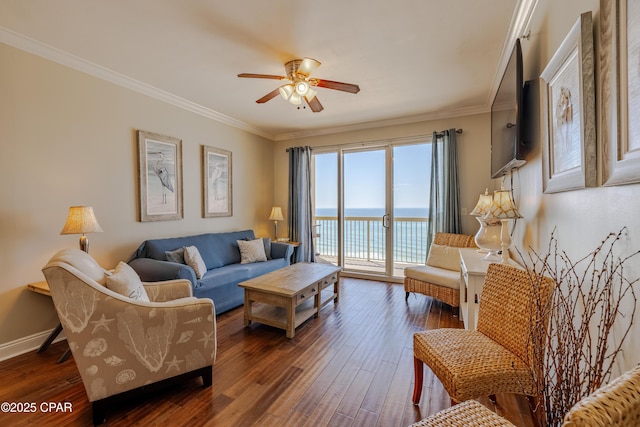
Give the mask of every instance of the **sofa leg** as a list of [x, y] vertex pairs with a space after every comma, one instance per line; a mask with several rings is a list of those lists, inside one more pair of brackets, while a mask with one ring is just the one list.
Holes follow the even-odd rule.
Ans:
[[406, 292], [405, 299], [407, 302], [410, 292]]
[[93, 425], [96, 426], [103, 424], [106, 420], [106, 405], [101, 401], [96, 401], [92, 403], [92, 415]]
[[423, 385], [423, 361], [414, 356], [414, 391], [412, 400], [414, 405], [418, 405], [420, 401]]
[[213, 373], [212, 370], [212, 366], [211, 366], [204, 368], [206, 370], [204, 370], [202, 375], [203, 385], [205, 388], [212, 386], [212, 377]]

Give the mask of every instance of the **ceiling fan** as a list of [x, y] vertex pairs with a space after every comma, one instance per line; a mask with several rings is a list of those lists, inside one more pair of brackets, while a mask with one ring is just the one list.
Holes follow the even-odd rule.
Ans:
[[256, 101], [259, 104], [265, 103], [280, 94], [286, 100], [292, 104], [300, 106], [303, 98], [313, 112], [319, 112], [324, 109], [317, 97], [317, 91], [311, 87], [319, 87], [343, 91], [355, 94], [360, 91], [359, 86], [354, 84], [346, 83], [315, 78], [310, 77], [311, 73], [317, 69], [322, 63], [314, 59], [305, 57], [304, 59], [295, 59], [285, 63], [286, 76], [282, 76], [262, 74], [242, 73], [237, 76], [241, 78], [257, 78], [281, 80], [290, 80], [288, 83], [277, 88]]

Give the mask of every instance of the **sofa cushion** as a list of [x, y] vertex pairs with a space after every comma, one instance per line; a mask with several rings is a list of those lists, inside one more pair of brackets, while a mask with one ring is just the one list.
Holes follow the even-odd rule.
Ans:
[[460, 262], [459, 247], [452, 247], [444, 245], [432, 244], [427, 259], [426, 264], [433, 267], [437, 267], [453, 271], [460, 272]]
[[195, 246], [188, 246], [184, 248], [184, 256], [186, 264], [190, 266], [194, 271], [198, 279], [201, 279], [207, 271], [207, 267], [197, 247]]
[[256, 239], [254, 240], [238, 240], [237, 243], [239, 247], [241, 258], [241, 264], [245, 264], [257, 262], [263, 262], [267, 260], [264, 248], [264, 244], [263, 239]]
[[121, 261], [120, 261], [112, 273], [106, 275], [106, 287], [111, 290], [120, 294], [136, 300], [148, 302], [150, 301], [142, 283], [137, 273], [127, 264]]
[[414, 266], [405, 268], [405, 276], [413, 279], [454, 289], [460, 289], [460, 274], [459, 272], [426, 265], [424, 266]]
[[186, 264], [184, 254], [184, 247], [183, 247], [170, 251], [165, 251], [165, 255], [168, 262], [169, 261], [174, 262], [182, 264]]

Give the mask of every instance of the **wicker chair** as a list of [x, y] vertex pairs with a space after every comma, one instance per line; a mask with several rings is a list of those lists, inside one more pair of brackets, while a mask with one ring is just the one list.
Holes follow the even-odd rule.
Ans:
[[[571, 408], [564, 418], [563, 427], [581, 427], [588, 426], [613, 427], [640, 426], [640, 365], [631, 370], [584, 398]], [[474, 400], [469, 400], [439, 412], [423, 420], [411, 425], [410, 427], [452, 427], [456, 426], [477, 427], [515, 427], [512, 423], [501, 417]]]
[[532, 281], [529, 271], [502, 264], [490, 264], [487, 273], [480, 301], [477, 330], [471, 330], [444, 328], [414, 333], [414, 355], [415, 385], [413, 397], [414, 404], [419, 404], [423, 383], [423, 363], [427, 364], [442, 383], [453, 404], [475, 398], [489, 396], [494, 398], [497, 393], [523, 394], [534, 398], [538, 395], [534, 372], [538, 367], [532, 366], [533, 350], [531, 335], [532, 324], [539, 321], [546, 322], [542, 314], [543, 310], [536, 308], [546, 307], [553, 289], [553, 281], [545, 276]]
[[[425, 273], [429, 273], [430, 266], [415, 266], [405, 268], [404, 288], [406, 293], [405, 299], [408, 299], [410, 293], [415, 292], [430, 296], [451, 306], [454, 310], [454, 314], [457, 314], [457, 310], [460, 304], [460, 299], [459, 276], [457, 279], [457, 288], [443, 285], [442, 283], [436, 283], [433, 278], [428, 281], [425, 280]], [[474, 237], [470, 235], [437, 232], [434, 237], [433, 244], [459, 248], [476, 247]]]

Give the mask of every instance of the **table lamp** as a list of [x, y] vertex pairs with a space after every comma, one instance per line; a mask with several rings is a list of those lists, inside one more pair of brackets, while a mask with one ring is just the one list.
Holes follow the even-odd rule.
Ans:
[[277, 242], [277, 238], [278, 222], [284, 220], [281, 207], [277, 206], [273, 206], [269, 218], [269, 220], [273, 220], [275, 224], [275, 238]]
[[489, 213], [484, 217], [487, 219], [497, 219], [501, 221], [501, 233], [500, 233], [502, 253], [502, 262], [505, 263], [510, 259], [508, 251], [511, 244], [511, 238], [508, 230], [508, 226], [507, 222], [512, 219], [523, 218], [518, 211], [512, 198], [510, 190], [505, 190], [502, 186], [501, 189], [494, 192], [494, 196], [492, 202]]
[[478, 202], [469, 215], [475, 216], [480, 224], [480, 228], [474, 237], [476, 244], [479, 248], [479, 252], [486, 252], [487, 254], [482, 259], [486, 261], [499, 261], [500, 259], [498, 252], [501, 248], [500, 229], [501, 224], [499, 220], [484, 217], [489, 213], [493, 198], [492, 196], [488, 194], [488, 189], [485, 189], [485, 193], [480, 195]]
[[72, 234], [81, 234], [79, 243], [80, 245], [80, 249], [88, 253], [89, 247], [89, 242], [84, 233], [103, 232], [94, 214], [92, 207], [84, 206], [70, 206], [68, 216], [65, 225], [60, 233], [61, 235]]

